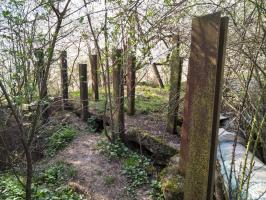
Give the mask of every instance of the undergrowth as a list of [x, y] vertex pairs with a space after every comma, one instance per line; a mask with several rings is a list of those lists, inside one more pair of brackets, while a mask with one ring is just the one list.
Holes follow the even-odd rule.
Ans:
[[97, 130], [97, 120], [96, 122], [97, 118], [95, 116], [91, 116], [91, 117], [87, 119], [87, 128], [89, 132], [95, 133]]
[[[161, 112], [165, 114], [167, 113], [168, 96], [168, 89], [167, 87], [163, 89], [161, 88], [148, 86], [146, 85], [137, 85], [136, 90], [135, 102], [136, 102], [137, 113], [143, 114], [156, 113]], [[91, 99], [90, 104], [90, 108], [94, 110], [97, 110], [98, 113], [103, 113], [105, 109], [105, 104], [106, 96], [102, 87], [99, 90], [99, 94], [100, 96], [99, 101], [95, 101]], [[71, 96], [75, 98], [79, 97], [79, 91], [75, 92], [71, 92]], [[127, 110], [127, 100], [125, 95], [125, 110]], [[91, 98], [92, 93], [89, 89], [89, 94]], [[107, 105], [107, 111], [109, 108], [109, 102]]]
[[48, 156], [54, 156], [57, 151], [62, 149], [66, 147], [74, 138], [76, 134], [76, 131], [72, 128], [68, 127], [64, 127], [55, 132], [49, 137], [48, 138], [47, 147], [45, 151], [45, 155]]
[[161, 190], [160, 185], [157, 180], [153, 178], [154, 168], [150, 159], [149, 159], [144, 156], [132, 151], [125, 146], [120, 140], [115, 143], [111, 143], [106, 140], [102, 140], [98, 143], [98, 147], [100, 152], [110, 159], [115, 160], [122, 160], [122, 174], [126, 176], [130, 187], [125, 188], [127, 192], [132, 198], [132, 199], [136, 199], [136, 190], [142, 186], [147, 185], [151, 188], [150, 196], [155, 200], [164, 200], [163, 195]]
[[[41, 200], [79, 200], [86, 199], [82, 195], [75, 192], [67, 185], [67, 181], [71, 179], [75, 174], [75, 172], [71, 166], [66, 164], [62, 162], [58, 162], [35, 174], [33, 179], [32, 190], [32, 195], [33, 195], [32, 199]], [[0, 174], [0, 199], [7, 200], [25, 200], [25, 195], [24, 188], [17, 178], [13, 174], [9, 172], [4, 172], [6, 173]], [[20, 180], [25, 183], [25, 178], [23, 175], [19, 175]]]

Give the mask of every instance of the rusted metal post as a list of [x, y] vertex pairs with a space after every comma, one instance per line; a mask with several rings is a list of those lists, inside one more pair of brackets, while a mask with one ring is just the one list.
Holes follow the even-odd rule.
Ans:
[[135, 96], [136, 72], [136, 59], [135, 55], [132, 54], [134, 53], [129, 53], [129, 54], [127, 58], [127, 95], [128, 101], [127, 114], [130, 115], [134, 115], [135, 113]]
[[221, 19], [220, 26], [219, 43], [217, 65], [216, 78], [215, 89], [215, 93], [213, 116], [212, 132], [211, 141], [210, 157], [209, 168], [209, 175], [208, 184], [207, 199], [211, 199], [214, 197], [213, 196], [215, 177], [217, 155], [218, 133], [219, 129], [220, 111], [222, 95], [223, 82], [224, 68], [225, 59], [226, 45], [228, 28], [229, 18], [227, 17], [222, 17]]
[[87, 64], [79, 64], [79, 70], [80, 88], [80, 92], [81, 110], [81, 119], [86, 122], [89, 116], [88, 107], [88, 91], [87, 74]]
[[67, 62], [67, 53], [66, 51], [62, 51], [61, 54], [61, 85], [62, 97], [63, 107], [65, 110], [68, 106], [68, 74], [67, 67], [68, 69]]
[[170, 67], [170, 81], [169, 102], [169, 107], [167, 119], [167, 131], [172, 134], [176, 134], [177, 132], [177, 126], [178, 114], [180, 94], [181, 83], [182, 67], [182, 60], [179, 55], [179, 38], [175, 37], [177, 38], [172, 39], [176, 46], [172, 52], [170, 59], [169, 65]]
[[47, 81], [44, 80], [45, 67], [44, 64], [44, 54], [43, 49], [36, 49], [34, 53], [37, 60], [38, 74], [38, 77], [39, 97], [41, 101], [41, 110], [43, 121], [44, 122], [48, 121], [49, 115], [48, 109], [49, 105], [47, 101], [48, 90], [47, 87]]
[[92, 87], [94, 96], [94, 100], [97, 101], [99, 100], [99, 96], [98, 83], [98, 57], [95, 53], [95, 55], [90, 55], [90, 61], [91, 69], [92, 83]]
[[224, 54], [227, 25], [223, 24], [223, 20], [228, 21], [227, 18], [221, 20], [221, 12], [192, 19], [192, 29], [191, 52], [188, 73], [187, 88], [185, 102], [181, 141], [181, 161], [180, 170], [185, 173], [184, 200], [199, 200], [212, 199], [213, 195], [213, 180], [216, 155], [218, 128], [218, 124], [222, 83]]
[[124, 136], [124, 81], [122, 63], [122, 51], [121, 49], [120, 49], [113, 50], [112, 60], [113, 62], [113, 93], [114, 105], [114, 109], [113, 116], [114, 114], [113, 120], [114, 130], [112, 134], [112, 140], [115, 141], [119, 138], [123, 140], [124, 139], [123, 134]]
[[156, 63], [154, 63], [152, 64], [153, 70], [154, 72], [158, 81], [161, 88], [164, 88], [164, 85], [159, 72], [157, 67]]

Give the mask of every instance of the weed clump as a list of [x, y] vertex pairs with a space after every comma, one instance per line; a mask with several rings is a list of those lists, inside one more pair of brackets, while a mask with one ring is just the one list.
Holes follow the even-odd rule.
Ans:
[[48, 143], [47, 148], [45, 152], [45, 155], [50, 156], [54, 156], [57, 151], [62, 149], [66, 147], [74, 138], [76, 136], [76, 132], [73, 128], [67, 127], [62, 127], [64, 128], [60, 129], [54, 133], [49, 137], [48, 138]]
[[98, 143], [98, 147], [100, 152], [110, 159], [115, 160], [120, 160], [122, 164], [122, 174], [125, 175], [128, 181], [129, 185], [128, 187], [125, 187], [127, 194], [134, 199], [136, 199], [136, 190], [142, 186], [147, 185], [151, 190], [150, 195], [153, 199], [158, 200], [164, 200], [163, 195], [161, 190], [160, 185], [152, 176], [151, 170], [150, 170], [153, 166], [151, 160], [142, 155], [132, 151], [125, 146], [120, 140], [115, 143], [111, 143], [106, 140], [102, 140]]

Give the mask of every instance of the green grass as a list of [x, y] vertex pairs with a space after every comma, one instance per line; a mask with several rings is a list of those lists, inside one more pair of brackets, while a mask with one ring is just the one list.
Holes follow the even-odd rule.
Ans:
[[[80, 200], [85, 199], [83, 196], [75, 192], [67, 185], [67, 181], [71, 179], [75, 174], [74, 169], [69, 165], [62, 162], [58, 162], [35, 174], [34, 175], [32, 187], [32, 199], [39, 200]], [[23, 186], [19, 182], [15, 176], [12, 173], [6, 172], [0, 175], [0, 199], [11, 200], [25, 200], [25, 194]], [[25, 183], [25, 178], [23, 175], [19, 175], [20, 179]]]
[[[136, 108], [137, 114], [141, 114], [160, 113], [166, 113], [167, 111], [168, 98], [169, 98], [168, 92], [168, 88], [167, 86], [163, 89], [157, 87], [153, 87], [144, 85], [138, 85], [136, 88], [136, 104]], [[104, 88], [100, 88], [99, 92], [100, 100], [96, 102], [96, 101], [93, 100], [92, 96], [92, 92], [93, 91], [89, 90], [89, 109], [99, 111], [97, 112], [102, 113], [104, 112], [105, 100], [106, 99], [105, 95]], [[75, 91], [70, 94], [71, 98], [79, 98], [79, 91]], [[125, 111], [127, 108], [127, 100], [125, 97]], [[107, 109], [109, 108], [109, 104], [107, 104]], [[125, 96], [126, 94], [126, 87], [125, 89]]]
[[157, 88], [146, 86], [137, 86], [136, 91], [136, 107], [137, 113], [146, 114], [158, 112], [162, 113], [166, 113], [167, 111], [167, 105], [169, 96], [168, 94], [168, 90], [166, 87], [165, 89]]

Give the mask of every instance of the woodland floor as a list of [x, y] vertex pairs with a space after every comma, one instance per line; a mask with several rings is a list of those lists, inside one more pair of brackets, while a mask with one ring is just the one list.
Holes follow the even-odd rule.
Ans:
[[[60, 161], [71, 165], [76, 172], [75, 176], [68, 181], [68, 185], [80, 193], [86, 194], [87, 200], [127, 200], [136, 199], [141, 200], [152, 199], [150, 193], [152, 189], [150, 184], [145, 184], [135, 190], [133, 194], [129, 192], [130, 184], [128, 179], [123, 173], [123, 161], [118, 159], [114, 160], [109, 158], [100, 151], [98, 142], [107, 139], [103, 134], [94, 132], [90, 130], [88, 123], [81, 121], [76, 112], [79, 108], [79, 94], [74, 92], [71, 96], [76, 108], [72, 111], [62, 111], [60, 101], [58, 105], [55, 103], [55, 107], [51, 109], [53, 112], [48, 124], [45, 125], [43, 132], [45, 137], [56, 132], [59, 127], [72, 127], [77, 133], [73, 140], [63, 149], [59, 151], [53, 156], [45, 156], [44, 159], [38, 161], [35, 166], [37, 172], [43, 168], [47, 168], [48, 166], [55, 165]], [[131, 127], [136, 127], [153, 135], [158, 137], [175, 148], [179, 149], [179, 139], [177, 135], [172, 135], [166, 132], [166, 120], [168, 96], [168, 89], [153, 88], [148, 86], [138, 86], [136, 92], [136, 114], [133, 116], [127, 116], [125, 113], [125, 125], [126, 130]], [[100, 90], [100, 101], [96, 102], [89, 98], [89, 108], [90, 112], [101, 115], [103, 111], [104, 99], [105, 95]], [[44, 144], [46, 140], [45, 139], [40, 143]], [[152, 179], [157, 177], [151, 177]]]
[[[58, 122], [69, 124], [79, 131], [78, 135], [65, 149], [61, 151], [51, 160], [45, 164], [52, 164], [61, 161], [72, 165], [77, 173], [73, 180], [68, 183], [82, 193], [85, 193], [88, 200], [128, 200], [132, 199], [129, 193], [128, 195], [126, 188], [128, 184], [126, 177], [123, 176], [121, 167], [122, 163], [116, 160], [111, 160], [101, 153], [97, 147], [98, 142], [104, 138], [104, 136], [98, 133], [92, 133], [87, 130], [87, 124], [81, 121], [75, 114], [68, 112], [63, 114], [59, 113], [53, 120]], [[146, 200], [151, 199], [149, 193], [150, 192], [148, 186], [144, 186], [136, 191], [136, 198], [140, 200]], [[145, 122], [138, 117], [131, 117], [132, 120], [127, 120], [130, 124], [137, 123], [139, 124], [138, 119], [147, 124], [147, 118]], [[112, 179], [111, 184], [108, 180]], [[144, 128], [145, 124], [142, 124]]]
[[[86, 129], [87, 124], [83, 122], [73, 113], [67, 112], [56, 119], [72, 125], [80, 132], [76, 138], [63, 150], [59, 152], [51, 162], [63, 161], [72, 165], [77, 172], [76, 176], [71, 180], [70, 184], [76, 186], [74, 187], [86, 194], [87, 199], [104, 200], [113, 200], [124, 199], [122, 200], [132, 199], [132, 197], [128, 194], [126, 189], [129, 183], [128, 183], [126, 178], [122, 173], [122, 163], [116, 160], [114, 161], [109, 159], [98, 150], [97, 144], [104, 136], [98, 133], [91, 133]], [[165, 133], [166, 125], [162, 112], [152, 110], [152, 112], [146, 113], [137, 112], [135, 116], [127, 116], [126, 114], [125, 121], [126, 129], [130, 127], [137, 127], [159, 137], [175, 148], [179, 148], [179, 140], [177, 136]], [[136, 198], [140, 200], [151, 199], [149, 186], [144, 186], [135, 192]], [[100, 101], [98, 104], [94, 102], [92, 103], [90, 108], [95, 112], [99, 112]], [[160, 109], [165, 105], [162, 99], [157, 105], [150, 105], [156, 108], [156, 106]], [[112, 179], [111, 184], [106, 180]], [[147, 108], [144, 104], [144, 110]]]

